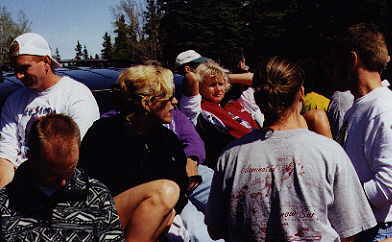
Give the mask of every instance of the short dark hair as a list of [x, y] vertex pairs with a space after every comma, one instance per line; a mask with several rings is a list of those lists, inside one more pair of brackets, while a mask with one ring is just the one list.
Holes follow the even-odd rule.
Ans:
[[340, 40], [339, 40], [346, 52], [355, 51], [359, 56], [364, 66], [367, 70], [381, 73], [384, 69], [388, 62], [388, 50], [386, 42], [383, 34], [376, 25], [367, 23], [359, 23], [349, 27], [339, 36]]
[[65, 144], [55, 148], [60, 148], [66, 152], [69, 142], [73, 142], [77, 141], [80, 146], [80, 131], [78, 126], [72, 118], [63, 114], [49, 114], [45, 116], [40, 118], [33, 122], [29, 131], [27, 135], [27, 141], [29, 149], [29, 158], [40, 158], [42, 149], [43, 147], [47, 147], [47, 145], [54, 145]]

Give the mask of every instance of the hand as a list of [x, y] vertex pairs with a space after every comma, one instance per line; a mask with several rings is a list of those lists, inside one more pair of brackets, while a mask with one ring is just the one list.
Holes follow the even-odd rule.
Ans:
[[[197, 176], [198, 174], [198, 163], [191, 158], [187, 158], [186, 170], [188, 177]], [[198, 182], [194, 181], [190, 183], [188, 187], [188, 190], [191, 191], [196, 188], [199, 184]]]
[[197, 74], [191, 71], [190, 71], [185, 74], [185, 76], [183, 90], [185, 96], [195, 96], [199, 94], [199, 78]]

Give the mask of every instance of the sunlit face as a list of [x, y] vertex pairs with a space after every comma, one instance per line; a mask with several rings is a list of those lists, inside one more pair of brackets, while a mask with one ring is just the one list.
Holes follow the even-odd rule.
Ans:
[[214, 103], [220, 103], [224, 97], [225, 93], [225, 89], [227, 84], [223, 76], [206, 76], [203, 81], [200, 85], [200, 93], [204, 99]]
[[151, 105], [150, 106], [151, 110], [151, 114], [161, 122], [164, 123], [169, 123], [171, 122], [173, 118], [173, 114], [172, 113], [174, 109], [176, 104], [178, 103], [177, 99], [173, 96], [165, 100], [160, 100], [152, 101]]
[[17, 57], [16, 58], [14, 64], [15, 70], [15, 74], [18, 79], [21, 80], [24, 85], [29, 88], [41, 91], [46, 89], [46, 85], [44, 81], [45, 79], [45, 70], [48, 68], [47, 63], [44, 62], [44, 57], [41, 57], [29, 55], [22, 55]]
[[53, 149], [47, 149], [43, 148], [41, 152], [41, 159], [39, 162], [33, 161], [34, 163], [35, 170], [34, 174], [39, 185], [44, 186], [50, 188], [60, 189], [65, 186], [74, 173], [79, 159], [79, 147], [78, 142], [75, 140], [63, 145], [70, 145], [67, 155], [60, 154], [53, 151]]

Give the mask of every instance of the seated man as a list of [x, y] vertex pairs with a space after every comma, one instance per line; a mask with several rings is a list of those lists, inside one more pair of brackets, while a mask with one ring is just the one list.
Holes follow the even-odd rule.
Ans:
[[96, 180], [90, 178], [84, 173], [75, 168], [79, 158], [80, 132], [77, 125], [70, 117], [59, 114], [50, 114], [33, 123], [28, 138], [28, 142], [30, 149], [28, 153], [28, 160], [19, 167], [12, 182], [4, 188], [0, 189], [0, 205], [1, 241], [118, 241], [123, 241], [123, 235], [119, 218], [110, 193], [106, 186]]

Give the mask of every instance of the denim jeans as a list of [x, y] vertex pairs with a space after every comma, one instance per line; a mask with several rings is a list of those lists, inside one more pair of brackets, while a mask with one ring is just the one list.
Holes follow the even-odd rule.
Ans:
[[[188, 204], [184, 208], [180, 215], [189, 234], [192, 242], [204, 242], [215, 241], [210, 238], [208, 233], [206, 224], [204, 222], [204, 212], [206, 208], [210, 191], [210, 187], [214, 171], [208, 167], [203, 165], [198, 165], [198, 174], [202, 177], [202, 182], [190, 195]], [[223, 241], [222, 239], [217, 241]]]
[[382, 240], [389, 238], [392, 238], [392, 222], [388, 222], [390, 223], [379, 224], [375, 227], [367, 231], [363, 232], [359, 235], [358, 241], [363, 242], [374, 242]]

